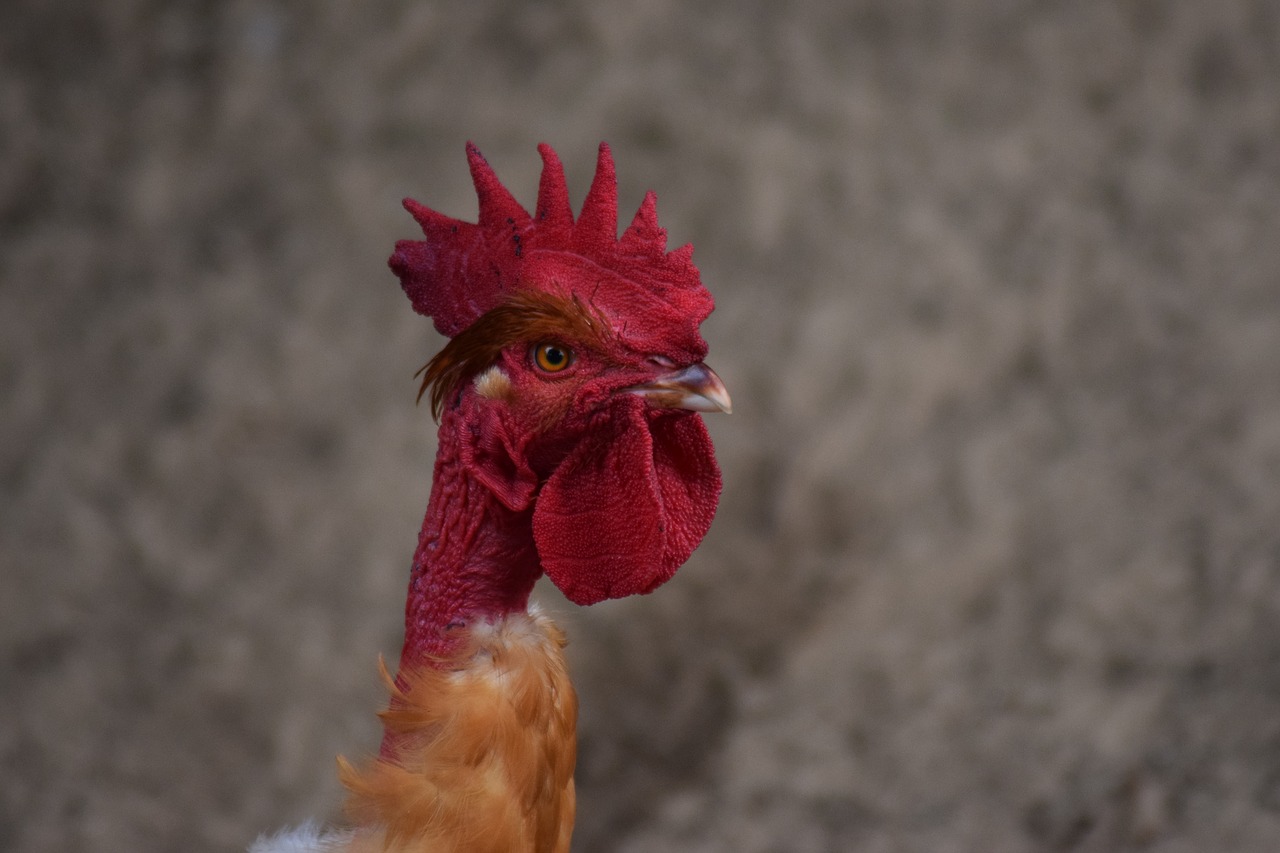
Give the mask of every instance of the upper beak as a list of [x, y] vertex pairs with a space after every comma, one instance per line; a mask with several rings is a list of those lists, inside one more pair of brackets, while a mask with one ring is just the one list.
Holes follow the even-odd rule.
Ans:
[[659, 408], [682, 409], [703, 412], [717, 412], [731, 413], [732, 406], [730, 397], [721, 379], [711, 368], [702, 363], [696, 363], [687, 367], [664, 374], [647, 383], [627, 388], [627, 392], [643, 397], [649, 404]]

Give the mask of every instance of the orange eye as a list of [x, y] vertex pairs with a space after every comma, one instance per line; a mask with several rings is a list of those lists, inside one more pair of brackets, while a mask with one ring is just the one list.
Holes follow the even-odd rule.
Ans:
[[562, 371], [572, 363], [574, 357], [571, 350], [558, 344], [552, 343], [544, 343], [534, 346], [534, 360], [538, 367], [544, 371], [554, 373]]

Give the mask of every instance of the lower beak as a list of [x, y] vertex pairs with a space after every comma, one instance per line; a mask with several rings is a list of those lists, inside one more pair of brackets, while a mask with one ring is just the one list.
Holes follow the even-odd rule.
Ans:
[[643, 397], [649, 404], [658, 408], [679, 409], [703, 412], [719, 412], [730, 413], [732, 408], [731, 399], [721, 379], [711, 368], [701, 362], [660, 376], [645, 384], [629, 387], [624, 391]]

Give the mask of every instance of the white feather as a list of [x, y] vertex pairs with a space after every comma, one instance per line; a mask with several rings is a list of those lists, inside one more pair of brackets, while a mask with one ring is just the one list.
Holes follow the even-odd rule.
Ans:
[[512, 391], [512, 385], [509, 377], [500, 367], [494, 365], [476, 376], [473, 383], [479, 396], [489, 399], [498, 400], [508, 399]]
[[342, 849], [352, 840], [354, 833], [349, 831], [325, 831], [311, 820], [294, 829], [283, 830], [272, 836], [261, 835], [250, 847], [247, 853], [336, 853]]

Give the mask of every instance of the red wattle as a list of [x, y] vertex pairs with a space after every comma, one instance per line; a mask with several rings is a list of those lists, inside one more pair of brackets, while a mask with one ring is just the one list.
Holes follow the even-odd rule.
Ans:
[[533, 531], [543, 569], [569, 600], [581, 605], [651, 591], [669, 579], [687, 559], [711, 526], [722, 482], [708, 434], [700, 416], [690, 413], [659, 413], [648, 410], [638, 398], [618, 405], [608, 424], [592, 430], [557, 468], [540, 492], [534, 508]]

